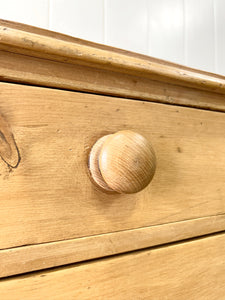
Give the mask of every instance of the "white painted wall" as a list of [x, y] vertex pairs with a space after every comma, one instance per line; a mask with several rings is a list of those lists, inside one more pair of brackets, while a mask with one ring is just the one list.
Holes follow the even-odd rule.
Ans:
[[200, 69], [225, 75], [225, 0], [0, 0], [0, 18], [16, 21], [60, 32], [81, 38], [149, 55]]

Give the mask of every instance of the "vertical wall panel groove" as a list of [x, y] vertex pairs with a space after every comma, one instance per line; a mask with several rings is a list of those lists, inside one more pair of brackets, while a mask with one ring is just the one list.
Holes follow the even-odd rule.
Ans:
[[140, 53], [147, 54], [147, 13], [147, 0], [106, 0], [106, 37], [107, 44], [113, 46]]
[[216, 18], [215, 5], [215, 1], [213, 0], [213, 21], [214, 37], [214, 72], [217, 72], [217, 57], [216, 59], [217, 53], [217, 43], [216, 28]]
[[103, 43], [106, 44], [106, 0], [103, 0]]
[[17, 22], [24, 23], [35, 26], [44, 28], [48, 28], [48, 0], [0, 0], [0, 18], [8, 20]]
[[70, 35], [100, 43], [103, 43], [103, 0], [66, 0], [68, 1], [60, 0], [54, 0], [51, 2], [50, 21], [50, 29], [52, 30], [61, 32]]
[[151, 45], [151, 50], [149, 55], [179, 63], [184, 64], [184, 49], [183, 32], [184, 28], [183, 7], [183, 0], [156, 0], [149, 0], [149, 37]]
[[183, 1], [183, 24], [184, 28], [183, 31], [183, 35], [184, 51], [184, 64], [187, 65], [187, 47], [186, 32], [186, 19], [185, 15], [186, 17], [185, 10], [186, 6], [185, 4], [185, 0], [181, 0]]
[[185, 21], [187, 48], [187, 65], [196, 68], [202, 69], [207, 71], [214, 72], [215, 70], [215, 61], [214, 57], [215, 53], [214, 46], [214, 30], [213, 7], [213, 0], [185, 0]]
[[215, 41], [215, 46], [216, 66], [216, 72], [225, 75], [225, 1], [223, 0], [214, 0], [215, 20], [215, 36], [216, 34]]

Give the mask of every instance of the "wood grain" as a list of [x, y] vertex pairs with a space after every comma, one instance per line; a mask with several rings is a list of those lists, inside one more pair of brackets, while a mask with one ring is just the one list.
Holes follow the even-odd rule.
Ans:
[[[103, 189], [102, 181], [104, 181], [106, 186], [106, 191], [109, 191], [109, 187], [113, 191], [124, 194], [136, 193], [144, 189], [151, 181], [154, 175], [156, 167], [156, 158], [154, 150], [150, 142], [144, 137], [138, 133], [130, 130], [124, 130], [103, 137], [95, 143], [90, 152], [88, 165], [89, 165], [90, 174], [98, 187], [99, 177], [102, 178], [100, 185]], [[99, 171], [96, 177], [96, 169], [100, 170]], [[99, 147], [101, 148], [96, 150], [96, 145]], [[100, 146], [98, 145], [100, 140]], [[94, 150], [94, 156], [92, 154]], [[93, 158], [95, 162], [92, 162]]]
[[2, 299], [7, 300], [14, 300], [19, 298], [32, 300], [39, 299], [77, 299], [81, 300], [88, 299], [139, 299], [160, 300], [164, 299], [183, 300], [189, 299], [194, 300], [213, 300], [224, 299], [225, 287], [225, 254], [224, 250], [225, 244], [225, 235], [221, 234], [184, 243], [179, 243], [171, 246], [152, 249], [100, 260], [44, 272], [2, 280], [0, 286], [0, 294]]
[[93, 47], [104, 50], [110, 50], [113, 54], [113, 52], [139, 58], [144, 59], [150, 62], [154, 61], [164, 65], [173, 67], [174, 66], [186, 70], [190, 70], [194, 72], [198, 72], [200, 74], [205, 74], [212, 75], [217, 78], [221, 79], [225, 77], [218, 74], [213, 74], [209, 72], [199, 70], [172, 62], [157, 58], [151, 57], [147, 55], [141, 54], [118, 48], [85, 40], [57, 32], [21, 23], [0, 19], [0, 26], [4, 27], [8, 27], [14, 29], [44, 36], [49, 37], [56, 39], [60, 39], [60, 40], [87, 46]]
[[[87, 46], [93, 47], [104, 50], [109, 50], [113, 53], [118, 53], [147, 60], [150, 62], [154, 61], [159, 63], [163, 65], [171, 66], [175, 66], [182, 69], [187, 70], [191, 70], [200, 74], [206, 74], [211, 75], [213, 74], [209, 72], [199, 70], [172, 62], [152, 57], [139, 53], [137, 53], [122, 49], [114, 47], [85, 40], [57, 32], [29, 25], [12, 21], [0, 19], [0, 26], [14, 29], [44, 36], [49, 37], [56, 39], [60, 39], [60, 40]], [[225, 77], [224, 76], [217, 74], [212, 75], [216, 77], [220, 79]]]
[[56, 87], [67, 89], [87, 91], [97, 93], [127, 97], [159, 102], [176, 104], [225, 111], [225, 103], [223, 94], [225, 93], [224, 77], [174, 64], [142, 55], [108, 47], [27, 26], [8, 22], [0, 21], [1, 37], [0, 50], [0, 80], [26, 83], [37, 85]]
[[[0, 161], [1, 204], [0, 209], [0, 249], [6, 248], [69, 239], [174, 222], [225, 213], [224, 195], [225, 155], [224, 143], [225, 139], [225, 115], [220, 113], [138, 101], [134, 101], [51, 89], [1, 83], [0, 104], [0, 112], [10, 126], [20, 153], [21, 161], [17, 168], [8, 168], [4, 161]], [[151, 184], [140, 193], [127, 195], [107, 195], [98, 190], [90, 180], [87, 166], [88, 154], [92, 146], [99, 137], [126, 129], [137, 131], [151, 141], [156, 153], [158, 167]]]
[[225, 94], [225, 80], [223, 76], [218, 76], [215, 78], [207, 73], [203, 73], [199, 74], [190, 70], [183, 70], [179, 68], [161, 64], [155, 61], [150, 62], [139, 57], [128, 56], [121, 53], [114, 52], [112, 56], [111, 50], [97, 48], [53, 38], [8, 27], [0, 26], [0, 31], [1, 41], [0, 39], [1, 48], [11, 52], [20, 53], [27, 55], [31, 55], [35, 57], [41, 57], [65, 62], [92, 66], [127, 74], [136, 75], [156, 80], [160, 79], [165, 82], [176, 83], [177, 85], [181, 85], [200, 88], [201, 89], [211, 90]]
[[2, 81], [23, 83], [41, 86], [54, 87], [63, 89], [118, 96], [134, 99], [142, 99], [155, 102], [174, 104], [185, 106], [197, 107], [219, 111], [225, 111], [224, 99], [224, 95], [216, 93], [189, 88], [170, 84], [158, 81], [148, 79], [138, 76], [123, 74], [91, 67], [71, 64], [67, 64], [60, 62], [12, 53], [0, 50], [0, 78]]
[[163, 225], [159, 225], [111, 233], [56, 242], [46, 243], [36, 245], [17, 247], [0, 251], [0, 260], [1, 264], [0, 271], [0, 277], [8, 276], [49, 268], [102, 257], [114, 255], [120, 253], [146, 248], [158, 245], [171, 243], [179, 240], [183, 240], [216, 232], [223, 231], [225, 227], [225, 215], [218, 215], [186, 221], [177, 222]]
[[7, 164], [9, 168], [17, 168], [20, 161], [20, 155], [11, 129], [6, 121], [2, 115], [0, 115], [0, 129], [1, 127], [0, 134], [0, 156], [2, 160], [3, 161]]

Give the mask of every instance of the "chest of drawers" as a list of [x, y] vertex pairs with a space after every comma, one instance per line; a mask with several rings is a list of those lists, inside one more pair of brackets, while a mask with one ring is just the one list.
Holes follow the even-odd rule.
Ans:
[[[0, 194], [0, 291], [1, 299], [176, 299], [224, 299], [224, 262], [225, 196], [225, 79], [221, 76], [200, 71], [144, 56], [84, 41], [59, 34], [11, 22], [0, 21], [0, 181], [1, 185]], [[104, 185], [99, 188], [99, 176]], [[101, 145], [97, 150], [94, 154], [95, 146]]]

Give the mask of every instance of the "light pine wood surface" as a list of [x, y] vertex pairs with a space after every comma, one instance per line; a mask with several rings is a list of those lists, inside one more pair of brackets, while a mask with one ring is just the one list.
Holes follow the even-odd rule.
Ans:
[[67, 240], [13, 248], [10, 249], [0, 250], [0, 260], [1, 264], [0, 271], [0, 277], [9, 276], [22, 273], [59, 266], [102, 257], [135, 250], [142, 249], [158, 245], [170, 243], [176, 241], [188, 239], [193, 237], [205, 235], [224, 230], [225, 226], [225, 215], [220, 215], [185, 221], [177, 222], [161, 225], [121, 231], [117, 232], [86, 237]]
[[137, 99], [144, 99], [149, 101], [176, 104], [220, 111], [225, 111], [225, 102], [224, 98], [225, 88], [225, 77], [197, 70], [139, 54], [89, 42], [29, 26], [17, 23], [0, 20], [0, 32], [1, 36], [0, 47], [0, 72], [1, 80], [9, 82], [21, 82], [36, 85], [91, 92]]
[[[224, 201], [225, 189], [225, 115], [225, 77], [197, 70], [122, 50], [89, 42], [25, 25], [0, 20], [0, 183], [1, 187], [0, 204], [0, 277], [11, 276], [0, 280], [0, 300], [39, 299], [170, 299], [223, 300], [225, 288], [225, 205]], [[144, 152], [123, 151], [118, 150], [118, 143], [114, 143], [110, 153], [109, 140], [120, 132], [137, 132], [153, 145]], [[109, 193], [104, 192], [94, 184], [88, 169], [89, 154], [94, 144], [101, 136], [109, 136], [97, 159], [98, 164], [94, 172], [98, 170]], [[151, 147], [156, 151], [157, 169], [151, 184], [144, 188], [150, 180], [145, 176], [140, 176], [136, 167]], [[119, 179], [111, 180], [115, 173], [115, 161], [121, 162], [121, 152], [127, 164], [118, 163], [117, 176], [129, 171], [127, 185]], [[18, 274], [65, 265], [71, 265], [23, 275]], [[103, 153], [108, 154], [107, 169], [103, 164]], [[121, 194], [112, 193], [112, 188]], [[27, 86], [26, 83], [42, 87]], [[203, 238], [195, 237], [211, 234]], [[110, 168], [111, 176], [107, 175]]]
[[[151, 181], [154, 175], [156, 167], [156, 158], [154, 150], [150, 142], [140, 134], [130, 130], [123, 130], [103, 137], [95, 143], [90, 152], [88, 165], [93, 180], [97, 185], [104, 189], [102, 184], [98, 184], [99, 180], [106, 185], [106, 191], [112, 191], [123, 194], [127, 194], [136, 193], [144, 189]], [[100, 140], [100, 146], [98, 145]]]
[[122, 73], [141, 76], [145, 78], [156, 80], [160, 79], [165, 82], [174, 83], [181, 85], [200, 88], [217, 92], [225, 93], [225, 81], [223, 76], [217, 75], [213, 76], [212, 74], [205, 72], [193, 72], [192, 69], [186, 68], [173, 64], [160, 63], [162, 60], [152, 59], [154, 60], [145, 59], [146, 56], [127, 55], [118, 51], [109, 51], [112, 49], [107, 47], [102, 48], [98, 47], [91, 47], [91, 44], [87, 45], [79, 43], [73, 43], [60, 39], [55, 39], [46, 35], [42, 35], [22, 30], [20, 30], [10, 27], [0, 25], [1, 43], [1, 49], [11, 52], [20, 53], [37, 57], [41, 57], [69, 63], [73, 63], [83, 65], [87, 65], [113, 71], [118, 71]]
[[17, 277], [10, 279], [3, 279], [0, 283], [0, 291], [1, 299], [6, 300], [13, 300], [22, 299], [26, 300], [53, 299], [77, 299], [81, 300], [98, 299], [116, 299], [120, 300], [135, 299], [164, 300], [223, 300], [225, 287], [225, 234], [220, 234], [183, 243], [179, 243], [174, 245], [141, 251], [100, 260], [70, 266], [44, 272], [40, 272]]
[[0, 50], [0, 72], [2, 81], [23, 83], [40, 86], [53, 87], [70, 90], [81, 91], [98, 94], [111, 95], [134, 99], [141, 99], [153, 102], [166, 103], [200, 108], [218, 111], [225, 111], [225, 99], [223, 94], [200, 90], [192, 88], [174, 85], [163, 82], [147, 79], [139, 76], [124, 74], [86, 66], [82, 66], [78, 64], [70, 64], [18, 54]]
[[[224, 214], [225, 210], [224, 196], [225, 154], [224, 144], [225, 140], [225, 114], [188, 108], [115, 98], [20, 85], [1, 83], [0, 112], [11, 129], [21, 159], [16, 168], [10, 167], [4, 160], [0, 161], [1, 204], [0, 209], [0, 249], [75, 238], [174, 222]], [[143, 135], [151, 142], [156, 154], [158, 167], [150, 185], [139, 193], [127, 195], [108, 195], [97, 189], [90, 180], [87, 164], [90, 149], [97, 139], [104, 135], [113, 133], [125, 129], [133, 130]]]

